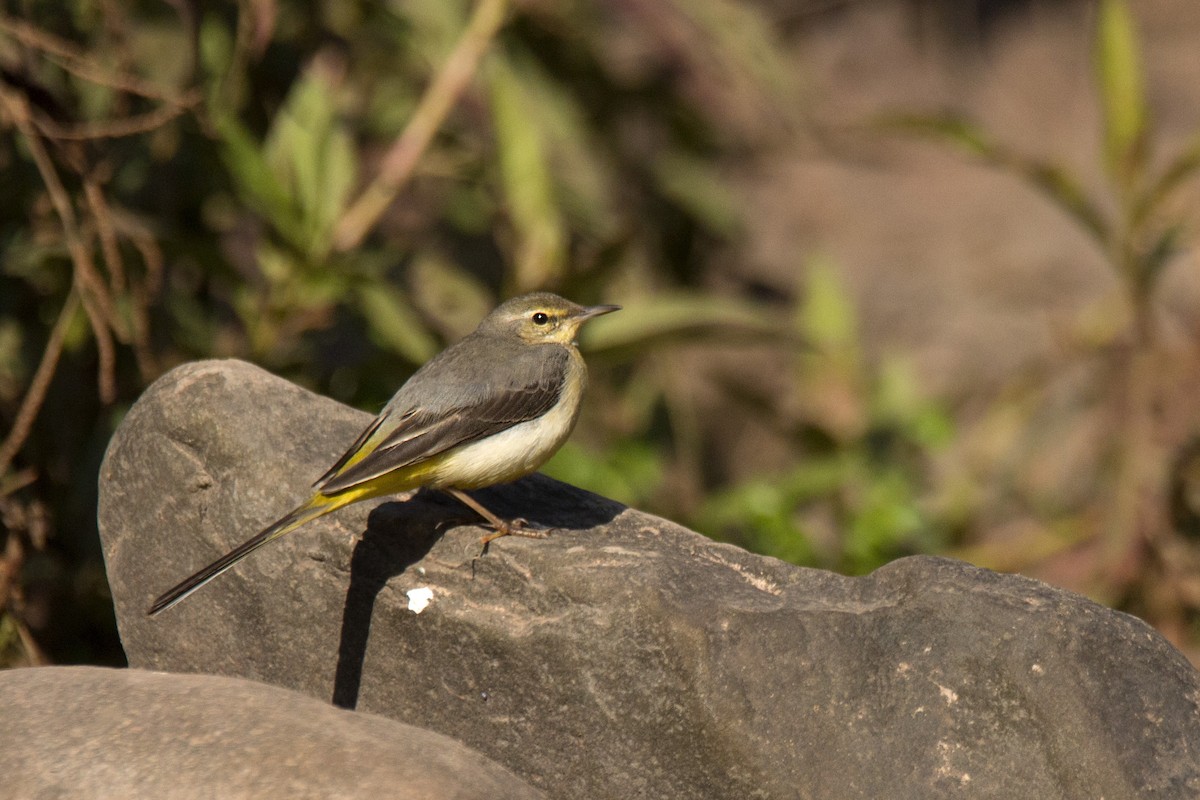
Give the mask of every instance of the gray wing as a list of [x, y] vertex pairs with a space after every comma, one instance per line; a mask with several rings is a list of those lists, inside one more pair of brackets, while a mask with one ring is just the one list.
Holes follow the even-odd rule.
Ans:
[[[500, 357], [500, 364], [491, 360], [481, 368], [468, 347], [459, 353], [452, 347], [413, 376], [386, 408], [314, 487], [325, 495], [336, 494], [397, 469], [428, 459], [455, 447], [484, 438], [547, 413], [561, 398], [569, 354], [565, 347], [519, 345], [506, 350], [493, 348], [489, 355]], [[363, 447], [372, 447], [369, 454], [346, 467]], [[472, 363], [473, 371], [464, 372], [463, 364]]]

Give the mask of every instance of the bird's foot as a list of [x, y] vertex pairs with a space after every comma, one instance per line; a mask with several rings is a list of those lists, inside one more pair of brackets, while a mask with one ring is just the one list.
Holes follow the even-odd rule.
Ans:
[[549, 537], [556, 528], [531, 527], [530, 523], [523, 518], [517, 518], [507, 522], [502, 521], [498, 524], [492, 523], [493, 532], [480, 538], [481, 549], [478, 558], [482, 557], [487, 554], [490, 544], [497, 539], [507, 536], [516, 536], [535, 539], [544, 539]]
[[484, 536], [480, 540], [485, 552], [489, 543], [505, 536], [516, 536], [537, 539], [546, 539], [554, 529], [531, 526], [529, 522], [523, 518], [517, 518], [510, 521], [491, 525], [493, 532]]

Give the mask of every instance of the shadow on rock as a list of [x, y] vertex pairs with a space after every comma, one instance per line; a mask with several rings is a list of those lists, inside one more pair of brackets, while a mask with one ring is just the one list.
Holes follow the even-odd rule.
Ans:
[[[388, 582], [427, 556], [448, 529], [461, 525], [478, 524], [477, 515], [443, 492], [422, 490], [408, 500], [382, 504], [371, 512], [365, 532], [351, 555], [349, 584], [344, 605], [332, 701], [334, 705], [351, 710], [357, 707], [373, 613], [379, 593]], [[607, 525], [626, 508], [622, 504], [579, 491], [536, 474], [511, 484], [489, 488], [471, 493], [487, 507], [506, 519], [522, 518], [535, 526], [566, 531]]]
[[350, 577], [343, 612], [332, 704], [349, 709], [356, 708], [372, 615], [378, 594], [391, 578], [399, 575], [426, 556], [448, 526], [444, 514], [439, 514], [427, 494], [423, 492], [404, 502], [386, 503], [374, 509], [368, 518], [367, 529], [353, 550], [350, 565]]

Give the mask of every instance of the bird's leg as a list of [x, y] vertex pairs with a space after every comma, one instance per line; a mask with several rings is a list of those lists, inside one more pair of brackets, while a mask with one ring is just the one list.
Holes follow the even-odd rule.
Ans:
[[460, 490], [446, 487], [445, 491], [475, 511], [487, 521], [495, 531], [481, 538], [485, 553], [489, 543], [495, 539], [510, 535], [521, 536], [531, 538], [545, 538], [549, 535], [546, 530], [530, 529], [526, 528], [527, 522], [520, 518], [507, 522], [498, 517], [469, 495]]

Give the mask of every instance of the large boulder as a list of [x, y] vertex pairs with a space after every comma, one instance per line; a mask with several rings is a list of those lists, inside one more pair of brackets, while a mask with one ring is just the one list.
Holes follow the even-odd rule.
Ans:
[[[370, 418], [239, 362], [203, 362], [175, 369], [147, 391], [115, 435], [102, 470], [100, 524], [122, 638], [132, 666], [249, 677], [446, 734], [482, 752], [555, 798], [1075, 798], [1180, 797], [1200, 794], [1200, 675], [1163, 638], [1139, 620], [1037, 582], [926, 556], [901, 560], [866, 577], [850, 578], [759, 557], [540, 476], [476, 493], [497, 512], [561, 528], [545, 540], [502, 538], [480, 559], [472, 514], [438, 492], [343, 509], [270, 546], [167, 613], [148, 619], [144, 611], [154, 596], [293, 506]], [[412, 601], [431, 589], [428, 607]]]
[[83, 667], [49, 667], [0, 671], [0, 705], [7, 721], [0, 728], [0, 797], [27, 800], [137, 798], [260, 800], [271, 798], [326, 800], [365, 798], [397, 800], [486, 800], [545, 797], [503, 768], [448, 737], [372, 715], [343, 711], [295, 692], [236, 678]]

